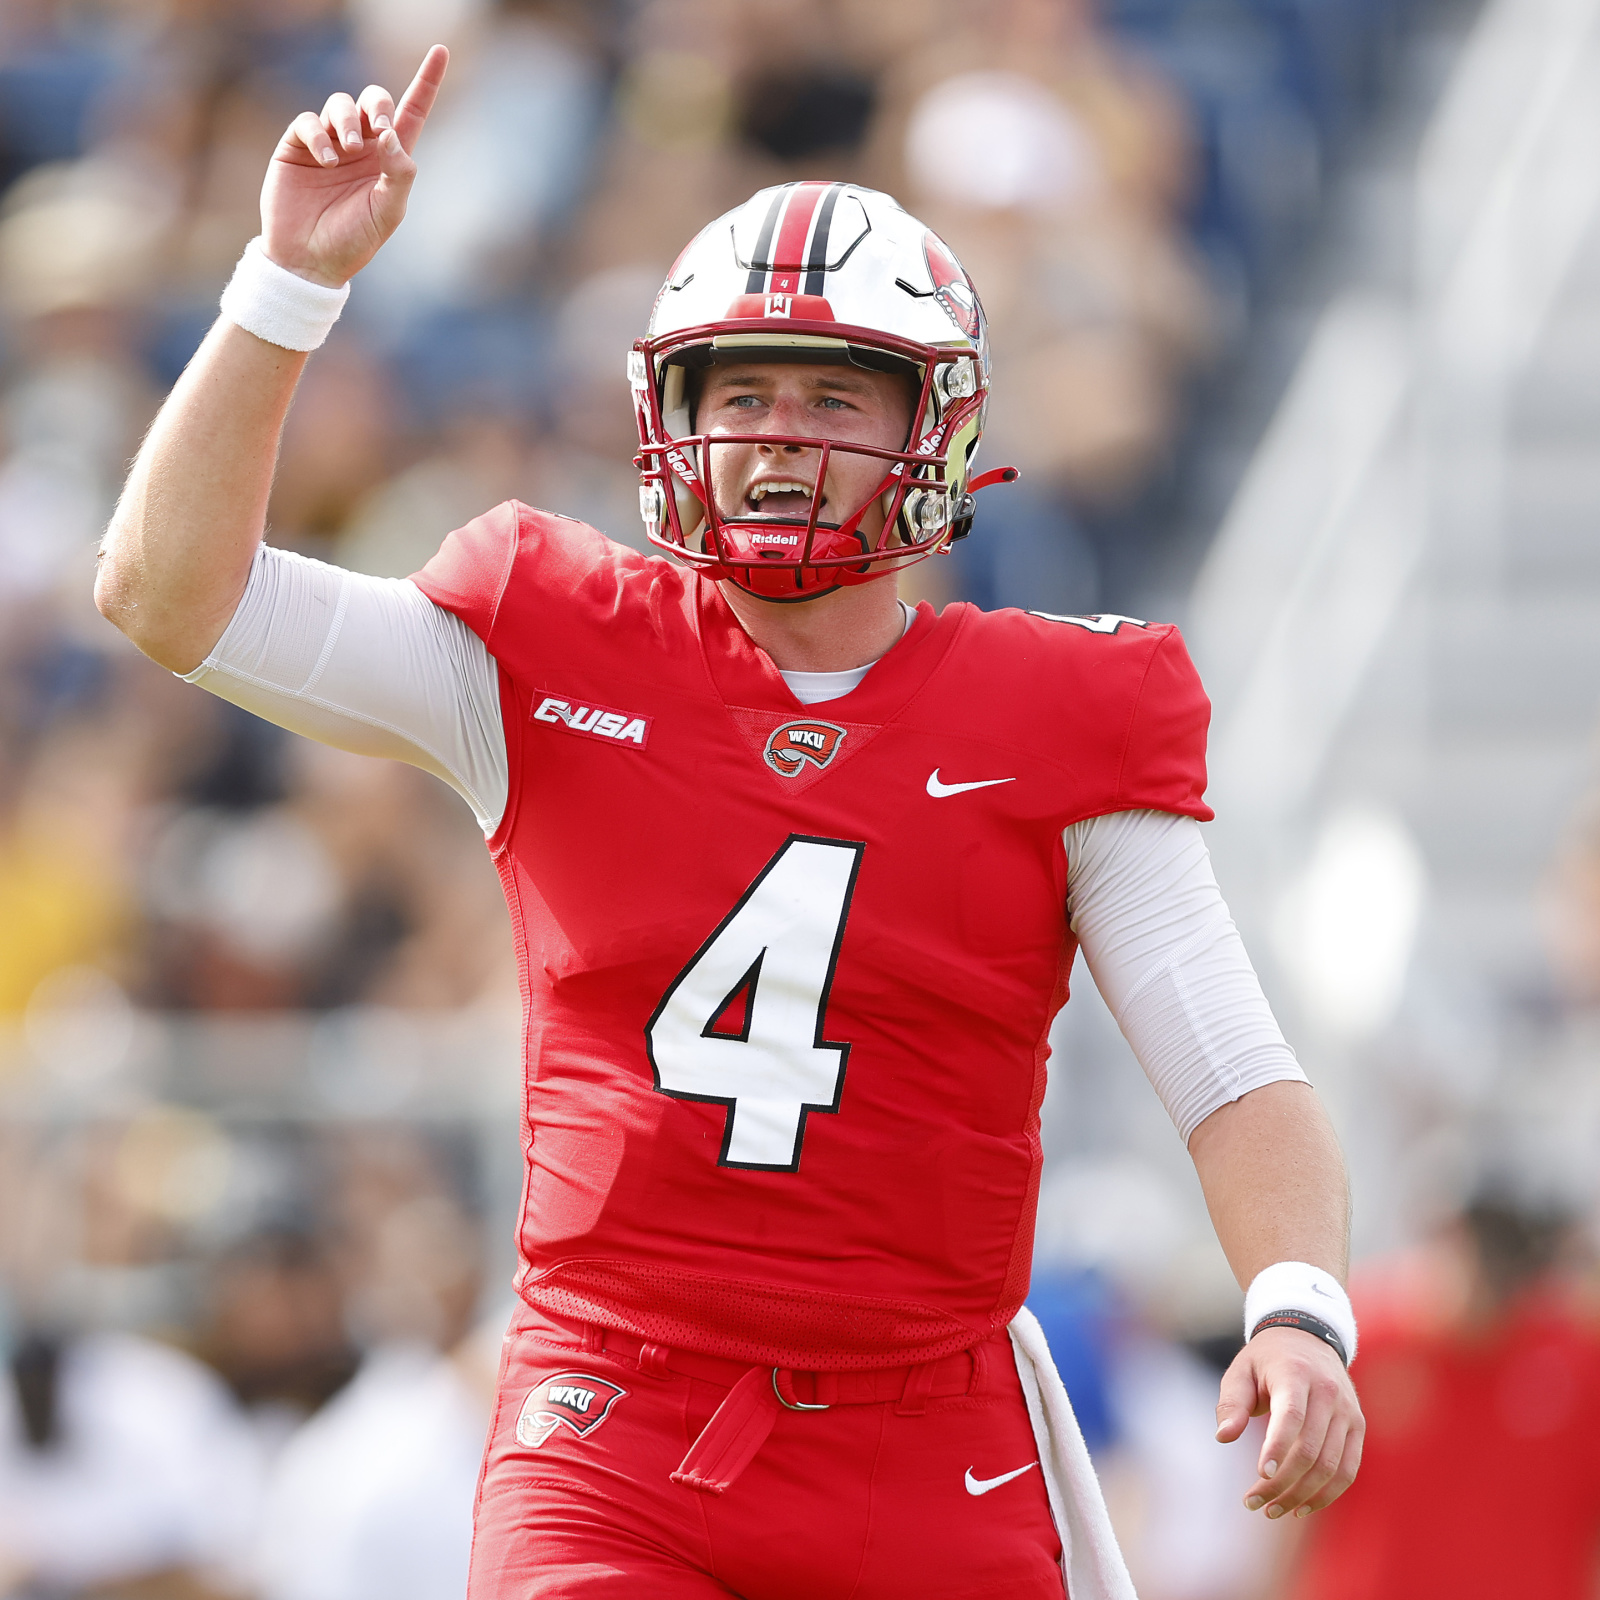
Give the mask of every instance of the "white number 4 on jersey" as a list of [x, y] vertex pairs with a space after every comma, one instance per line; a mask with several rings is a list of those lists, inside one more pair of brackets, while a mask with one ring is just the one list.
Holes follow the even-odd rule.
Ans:
[[746, 890], [732, 910], [670, 986], [646, 1027], [647, 1050], [659, 1091], [680, 1099], [723, 1104], [728, 1108], [719, 1166], [797, 1171], [808, 1113], [838, 1111], [849, 1045], [824, 1039], [826, 1007], [863, 849], [859, 843], [791, 836]]

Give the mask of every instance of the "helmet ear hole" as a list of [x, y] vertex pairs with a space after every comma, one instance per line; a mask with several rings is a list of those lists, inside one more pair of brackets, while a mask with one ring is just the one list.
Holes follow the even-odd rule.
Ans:
[[694, 537], [705, 520], [705, 509], [699, 499], [680, 482], [674, 482], [673, 488], [682, 532], [685, 539]]
[[691, 427], [689, 386], [685, 367], [673, 362], [665, 367], [662, 379], [661, 406], [663, 421], [669, 437], [679, 437], [688, 433]]
[[[689, 434], [692, 426], [691, 414], [692, 388], [686, 367], [671, 362], [664, 369], [661, 384], [661, 407], [663, 424], [668, 438], [680, 438]], [[704, 517], [704, 509], [699, 500], [674, 475], [673, 488], [682, 533], [686, 539], [695, 532]], [[697, 447], [689, 446], [684, 450], [694, 471], [703, 475]]]

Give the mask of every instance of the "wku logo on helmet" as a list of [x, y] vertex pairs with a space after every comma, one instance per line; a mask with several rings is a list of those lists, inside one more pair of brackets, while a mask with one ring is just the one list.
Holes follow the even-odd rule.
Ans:
[[930, 231], [924, 234], [924, 253], [937, 300], [961, 331], [974, 340], [979, 339], [982, 320], [982, 311], [976, 293], [962, 268], [939, 238]]
[[830, 764], [846, 736], [846, 730], [836, 725], [820, 721], [805, 720], [789, 722], [775, 729], [766, 742], [764, 757], [769, 767], [786, 777], [797, 777], [807, 762], [824, 769]]
[[549, 1378], [534, 1386], [526, 1395], [516, 1426], [516, 1438], [524, 1447], [539, 1448], [558, 1427], [564, 1425], [581, 1438], [591, 1433], [603, 1423], [617, 1401], [629, 1392], [610, 1381], [585, 1372], [564, 1372]]

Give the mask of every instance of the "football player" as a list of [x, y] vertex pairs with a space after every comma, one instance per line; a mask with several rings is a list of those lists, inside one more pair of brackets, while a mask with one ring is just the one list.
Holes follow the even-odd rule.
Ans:
[[517, 1293], [478, 1500], [474, 1596], [1002, 1597], [1131, 1595], [1071, 1413], [1023, 1300], [1028, 1286], [1048, 1032], [1079, 946], [1194, 1158], [1220, 1239], [1247, 1294], [1246, 1345], [1222, 1382], [1218, 1438], [1271, 1411], [1249, 1506], [1275, 1516], [1325, 1507], [1354, 1477], [1363, 1424], [1346, 1369], [1356, 1338], [1344, 1290], [1346, 1189], [1338, 1147], [1262, 996], [1212, 878], [1201, 837], [1207, 704], [1175, 630], [1134, 620], [902, 606], [893, 574], [966, 534], [985, 476], [973, 473], [990, 379], [982, 306], [953, 253], [886, 196], [845, 183], [785, 184], [704, 227], [673, 267], [627, 367], [640, 431], [641, 512], [656, 560], [565, 518], [507, 502], [458, 530], [410, 581], [366, 579], [261, 544], [277, 439], [299, 375], [362, 268], [399, 224], [446, 54], [435, 48], [398, 105], [378, 86], [296, 118], [273, 154], [262, 197], [263, 225], [223, 298], [223, 313], [152, 426], [107, 536], [97, 600], [143, 651], [194, 682], [314, 738], [423, 765], [460, 790], [482, 824], [512, 912], [526, 1013], [526, 1174]]

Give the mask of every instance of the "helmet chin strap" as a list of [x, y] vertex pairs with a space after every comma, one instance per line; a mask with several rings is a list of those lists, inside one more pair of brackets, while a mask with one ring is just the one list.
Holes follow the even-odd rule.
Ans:
[[842, 582], [836, 583], [828, 587], [798, 591], [791, 595], [780, 596], [762, 593], [749, 587], [731, 574], [743, 568], [729, 568], [729, 576], [717, 581], [726, 582], [750, 598], [773, 605], [788, 605], [801, 604], [837, 593], [849, 585]]
[[[777, 595], [751, 587], [748, 574], [761, 570], [756, 562], [733, 562], [724, 557], [719, 565], [726, 580], [750, 597], [780, 604], [800, 603], [850, 587], [856, 587], [899, 570], [896, 562], [873, 561], [859, 571], [848, 565], [820, 568], [802, 562], [796, 570], [801, 574], [812, 573], [832, 579], [823, 586], [799, 588], [793, 593]], [[793, 527], [813, 536], [827, 530], [836, 555], [838, 541], [854, 537], [862, 540], [864, 561], [872, 554], [859, 534], [860, 524], [873, 507], [887, 499], [890, 503], [883, 507], [886, 531], [892, 529], [893, 508], [897, 498], [903, 498], [904, 480], [902, 472], [890, 469], [864, 499], [856, 511], [836, 528], [820, 523], [786, 523], [776, 519], [761, 524], [762, 529]], [[718, 518], [721, 528], [734, 532], [746, 530], [750, 525], [737, 518]], [[705, 551], [709, 526], [709, 517], [697, 529], [701, 552]]]

